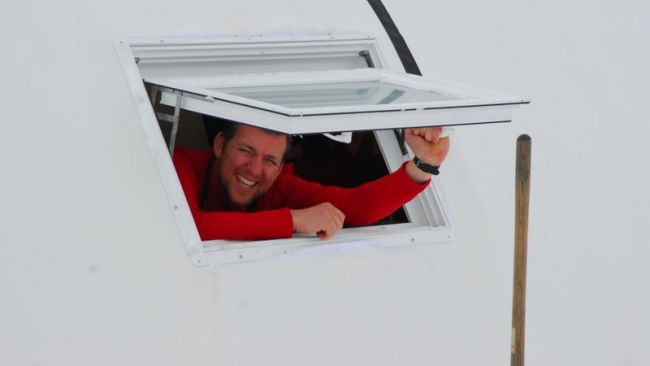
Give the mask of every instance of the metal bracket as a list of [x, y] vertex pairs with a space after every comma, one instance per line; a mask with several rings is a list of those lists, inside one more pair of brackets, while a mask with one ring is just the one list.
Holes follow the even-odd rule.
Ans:
[[158, 92], [160, 87], [154, 84], [150, 84], [151, 86], [150, 94], [149, 95], [150, 101], [153, 107], [155, 107], [157, 99]]
[[176, 102], [174, 112], [172, 119], [172, 129], [170, 137], [169, 146], [170, 155], [173, 155], [175, 144], [179, 123], [180, 109], [182, 100], [183, 92], [178, 90], [173, 90], [176, 95]]
[[359, 52], [359, 56], [363, 58], [366, 62], [369, 68], [375, 68], [375, 66], [369, 51], [365, 50]]
[[[160, 121], [172, 123], [172, 129], [170, 135], [168, 149], [171, 155], [173, 155], [175, 144], [179, 123], [180, 110], [183, 92], [178, 90], [168, 90], [176, 94], [176, 102], [174, 111], [174, 115], [160, 112], [155, 112], [156, 118]], [[161, 91], [159, 85], [152, 85], [149, 97], [151, 101], [152, 106], [155, 108], [157, 101], [158, 92]]]
[[395, 135], [399, 145], [399, 147], [403, 156], [404, 156], [408, 155], [408, 151], [405, 144], [405, 136], [404, 129], [394, 129], [393, 131]]

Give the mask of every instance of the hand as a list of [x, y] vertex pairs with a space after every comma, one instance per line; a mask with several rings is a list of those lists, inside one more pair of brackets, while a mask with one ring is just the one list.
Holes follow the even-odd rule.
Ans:
[[[405, 130], [405, 140], [408, 145], [416, 156], [421, 160], [431, 165], [441, 166], [448, 153], [450, 144], [449, 137], [439, 137], [442, 131], [442, 127], [426, 127], [424, 128], [413, 128]], [[421, 183], [429, 179], [431, 175], [422, 171], [416, 167], [412, 160], [406, 167], [408, 175], [416, 182]]]
[[405, 140], [408, 145], [416, 156], [421, 160], [431, 165], [440, 166], [448, 154], [449, 148], [449, 137], [439, 137], [442, 131], [442, 127], [426, 127], [424, 128], [413, 128], [405, 130]]
[[320, 239], [328, 239], [341, 229], [344, 223], [345, 215], [337, 208], [329, 202], [325, 202], [305, 209], [290, 210], [293, 222], [293, 231], [299, 233], [316, 233]]

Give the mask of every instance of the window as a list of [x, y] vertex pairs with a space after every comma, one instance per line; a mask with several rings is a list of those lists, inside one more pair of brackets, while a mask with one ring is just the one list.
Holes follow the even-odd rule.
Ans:
[[160, 87], [163, 94], [161, 103], [173, 106], [180, 95], [182, 108], [235, 120], [239, 119], [258, 126], [292, 134], [375, 129], [388, 129], [421, 126], [436, 120], [442, 125], [457, 125], [502, 122], [510, 121], [510, 106], [523, 103], [521, 99], [496, 95], [492, 93], [465, 90], [447, 85], [433, 83], [420, 77], [376, 68], [364, 69], [246, 74], [236, 76], [193, 78], [145, 78], [146, 82]]
[[[435, 179], [427, 189], [388, 220], [373, 226], [343, 229], [334, 239], [323, 241], [310, 237], [251, 242], [201, 241], [169, 156], [177, 143], [187, 145], [183, 137], [202, 132], [202, 122], [212, 117], [217, 118], [206, 124], [223, 119], [246, 123], [304, 137], [295, 139], [302, 156], [296, 160], [296, 171], [305, 178], [319, 180], [301, 161], [323, 157], [336, 160], [336, 150], [346, 151], [346, 158], [371, 160], [371, 175], [393, 171], [411, 157], [400, 142], [395, 129], [434, 124], [443, 126], [510, 122], [514, 107], [528, 102], [522, 98], [433, 81], [389, 68], [384, 62], [376, 42], [370, 36], [330, 36], [275, 39], [238, 37], [215, 41], [197, 40], [181, 41], [150, 40], [117, 42], [116, 47], [141, 115], [149, 146], [158, 166], [190, 258], [198, 265], [214, 262], [231, 262], [261, 259], [319, 245], [329, 245], [338, 241], [365, 240], [377, 246], [391, 246], [451, 240], [452, 236], [450, 221]], [[352, 131], [352, 144], [344, 145], [323, 137], [322, 132], [339, 141], [349, 138]], [[357, 184], [348, 176], [339, 181], [321, 183]], [[189, 138], [194, 144], [201, 138]]]

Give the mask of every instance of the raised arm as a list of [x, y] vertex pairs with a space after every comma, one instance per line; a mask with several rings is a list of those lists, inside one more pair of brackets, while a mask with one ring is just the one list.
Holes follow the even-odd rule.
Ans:
[[[428, 181], [421, 183], [416, 182], [406, 173], [406, 162], [395, 172], [374, 181], [368, 182], [355, 188], [343, 188], [332, 186], [323, 186], [317, 183], [305, 181], [297, 177], [293, 177], [292, 192], [287, 204], [292, 210], [309, 208], [324, 203], [329, 203], [342, 212], [346, 224], [357, 226], [370, 224], [389, 215], [416, 196], [428, 185]], [[313, 216], [312, 221], [318, 218]]]
[[[349, 189], [327, 186], [321, 186], [315, 183], [302, 181], [297, 178], [289, 204], [294, 224], [294, 230], [302, 233], [317, 232], [321, 239], [329, 238], [343, 226], [342, 217], [345, 223], [356, 226], [371, 224], [389, 215], [420, 193], [428, 184], [431, 174], [419, 169], [412, 160], [401, 166], [397, 171], [375, 181], [369, 182], [358, 187]], [[449, 137], [440, 137], [441, 128], [437, 127], [407, 129], [405, 137], [407, 143], [417, 157], [426, 164], [440, 166], [446, 157], [449, 150]]]

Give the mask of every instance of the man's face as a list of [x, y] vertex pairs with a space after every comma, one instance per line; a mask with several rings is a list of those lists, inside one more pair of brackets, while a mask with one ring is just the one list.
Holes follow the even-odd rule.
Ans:
[[233, 138], [224, 145], [223, 133], [219, 133], [215, 139], [213, 147], [215, 155], [218, 159], [217, 170], [218, 177], [227, 196], [231, 203], [240, 207], [244, 207], [250, 204], [254, 199], [267, 191], [271, 186], [281, 171], [287, 142], [286, 136], [279, 134], [273, 134], [258, 128], [244, 125], [239, 125]]

